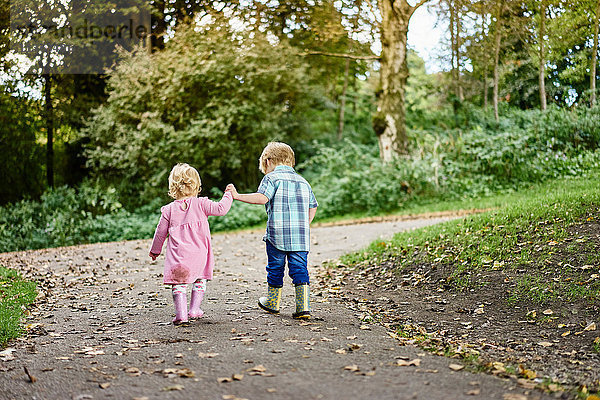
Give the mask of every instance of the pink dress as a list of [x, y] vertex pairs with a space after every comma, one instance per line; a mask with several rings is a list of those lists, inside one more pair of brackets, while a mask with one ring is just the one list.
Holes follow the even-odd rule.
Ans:
[[227, 192], [219, 202], [214, 202], [205, 197], [199, 198], [189, 198], [175, 201], [161, 208], [161, 218], [156, 229], [150, 253], [160, 254], [164, 242], [168, 235], [164, 269], [164, 284], [181, 284], [192, 283], [199, 279], [212, 279], [214, 262], [210, 232], [207, 216], [224, 216], [229, 210], [233, 201], [231, 193]]

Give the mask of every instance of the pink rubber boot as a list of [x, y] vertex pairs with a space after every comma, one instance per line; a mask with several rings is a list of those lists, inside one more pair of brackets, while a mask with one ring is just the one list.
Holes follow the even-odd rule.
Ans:
[[173, 325], [179, 325], [184, 324], [188, 322], [187, 301], [186, 289], [186, 285], [173, 285], [172, 292], [173, 296], [173, 300], [175, 308], [175, 312], [176, 316], [173, 320]]
[[191, 296], [190, 307], [188, 315], [190, 319], [195, 319], [200, 318], [204, 315], [204, 311], [199, 308], [203, 300], [206, 288], [206, 279], [196, 281], [193, 285], [192, 294]]

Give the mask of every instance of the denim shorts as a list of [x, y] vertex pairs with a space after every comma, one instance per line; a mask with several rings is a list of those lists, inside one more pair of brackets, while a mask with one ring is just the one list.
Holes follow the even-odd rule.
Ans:
[[308, 251], [283, 251], [278, 249], [267, 240], [266, 243], [266, 248], [268, 259], [268, 264], [266, 268], [267, 272], [267, 281], [270, 286], [277, 287], [282, 287], [285, 271], [285, 267], [286, 257], [288, 262], [289, 275], [292, 279], [294, 285], [309, 284], [309, 278], [307, 266]]

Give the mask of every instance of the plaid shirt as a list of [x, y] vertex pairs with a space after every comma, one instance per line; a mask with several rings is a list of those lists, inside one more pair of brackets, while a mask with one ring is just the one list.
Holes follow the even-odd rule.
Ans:
[[266, 196], [269, 200], [265, 205], [268, 216], [266, 234], [263, 239], [282, 251], [309, 251], [310, 244], [309, 219], [308, 208], [316, 208], [318, 204], [309, 183], [297, 173], [292, 167], [279, 165], [272, 172], [265, 175], [260, 184], [257, 192]]

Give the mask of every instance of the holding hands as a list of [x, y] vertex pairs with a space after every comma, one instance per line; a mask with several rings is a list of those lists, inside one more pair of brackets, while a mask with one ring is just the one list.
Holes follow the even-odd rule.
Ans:
[[233, 184], [228, 184], [225, 190], [226, 193], [229, 192], [232, 194], [232, 197], [235, 201], [238, 197], [238, 193], [237, 190]]

